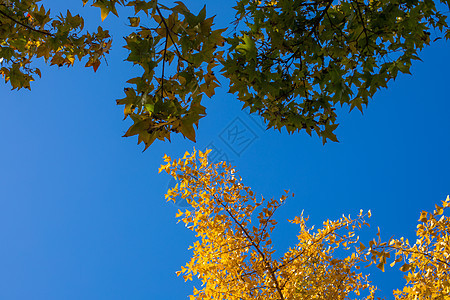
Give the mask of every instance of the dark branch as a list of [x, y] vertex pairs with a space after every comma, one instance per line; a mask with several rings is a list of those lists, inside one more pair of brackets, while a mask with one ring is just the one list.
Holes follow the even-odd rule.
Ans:
[[175, 47], [178, 57], [183, 60], [190, 64], [192, 64], [192, 63], [185, 59], [181, 54], [177, 46], [177, 45], [173, 39], [173, 38], [170, 32], [171, 30], [165, 20], [158, 6], [156, 6], [156, 11], [157, 9], [158, 14], [161, 18], [162, 22], [164, 25], [168, 34], [168, 35], [172, 42]]
[[165, 49], [164, 47], [163, 60], [162, 70], [161, 79], [161, 100], [163, 100], [164, 96], [164, 81], [165, 65], [166, 55], [168, 42], [168, 38], [167, 38], [169, 34], [168, 30], [166, 30]]
[[313, 34], [317, 27], [320, 23], [324, 17], [331, 5], [333, 1], [334, 0], [329, 0], [327, 5], [323, 11], [321, 12], [320, 16], [316, 17], [316, 20], [310, 32], [309, 31], [309, 36], [311, 36]]
[[1, 10], [0, 9], [0, 14], [14, 22], [32, 31], [43, 34], [47, 36], [51, 36], [53, 37], [55, 36], [51, 33], [44, 31], [39, 30], [32, 27], [22, 22], [15, 19], [7, 14]]
[[236, 218], [226, 206], [223, 202], [212, 193], [211, 192], [212, 195], [216, 200], [225, 210], [232, 219], [238, 226], [255, 249], [261, 257], [274, 282], [275, 286], [276, 289], [280, 297], [280, 300], [284, 300], [284, 297], [278, 281], [276, 277], [273, 269], [267, 260], [266, 256], [265, 255], [261, 250], [259, 246], [253, 239], [246, 229]]

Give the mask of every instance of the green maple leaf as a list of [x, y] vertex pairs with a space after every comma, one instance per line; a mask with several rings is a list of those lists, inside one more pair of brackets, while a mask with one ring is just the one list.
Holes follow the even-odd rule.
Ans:
[[256, 59], [257, 54], [257, 50], [255, 44], [255, 43], [248, 35], [244, 35], [242, 39], [243, 43], [239, 44], [236, 48], [236, 49], [239, 53], [244, 54], [247, 58], [251, 58]]
[[324, 145], [327, 141], [327, 139], [328, 139], [335, 142], [339, 142], [336, 135], [332, 132], [338, 127], [339, 124], [329, 124], [331, 125], [326, 125], [324, 130], [321, 132], [322, 140], [323, 138], [323, 143]]
[[96, 2], [91, 6], [97, 7], [101, 9], [101, 17], [103, 22], [106, 17], [107, 17], [110, 12], [111, 12], [117, 16], [118, 16], [117, 9], [116, 11], [115, 5], [115, 1], [111, 1], [101, 0]]

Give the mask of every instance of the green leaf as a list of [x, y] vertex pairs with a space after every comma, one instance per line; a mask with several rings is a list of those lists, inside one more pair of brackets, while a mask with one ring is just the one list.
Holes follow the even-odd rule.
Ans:
[[194, 124], [193, 120], [189, 118], [183, 118], [181, 121], [181, 123], [180, 132], [191, 141], [196, 142], [195, 137], [196, 136], [195, 131], [193, 124]]
[[331, 125], [326, 125], [324, 130], [321, 132], [322, 140], [323, 138], [323, 143], [324, 145], [327, 141], [327, 139], [331, 139], [330, 140], [335, 142], [339, 142], [336, 136], [333, 132], [338, 126], [340, 124], [329, 124]]
[[111, 12], [117, 16], [118, 16], [115, 6], [116, 1], [114, 0], [109, 0], [111, 1], [105, 0], [98, 0], [92, 4], [92, 6], [97, 7], [101, 9], [101, 17], [102, 21], [104, 21], [110, 12]]
[[239, 53], [244, 54], [247, 58], [251, 58], [255, 59], [257, 54], [255, 43], [248, 35], [244, 35], [242, 39], [242, 43], [237, 46], [236, 49]]

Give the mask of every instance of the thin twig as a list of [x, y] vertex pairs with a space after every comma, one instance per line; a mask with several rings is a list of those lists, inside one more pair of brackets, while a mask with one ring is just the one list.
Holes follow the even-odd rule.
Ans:
[[314, 33], [315, 30], [322, 20], [330, 7], [333, 1], [331, 0], [329, 0], [327, 5], [323, 11], [322, 11], [320, 16], [318, 17], [311, 30], [309, 33], [309, 37], [310, 36]]
[[275, 271], [279, 270], [285, 267], [286, 265], [291, 263], [298, 258], [304, 254], [304, 252], [312, 246], [319, 242], [321, 242], [330, 235], [343, 228], [362, 219], [361, 217], [356, 219], [355, 219], [340, 225], [334, 228], [333, 229], [333, 230], [322, 236], [316, 240], [312, 241], [312, 243], [307, 246], [308, 247], [303, 248], [301, 252], [292, 258], [287, 260], [282, 264], [278, 267], [277, 267]]
[[[365, 37], [365, 48], [368, 49], [369, 43], [368, 39], [367, 30], [365, 24], [365, 22], [362, 16], [360, 9], [359, 3], [360, 2], [356, 1], [356, 8], [357, 6], [356, 10], [354, 4], [353, 6], [353, 1], [351, 4], [353, 8], [357, 11], [358, 16], [360, 19], [363, 29], [363, 30]], [[357, 44], [357, 40], [359, 39], [359, 37], [358, 35], [356, 42]]]
[[[275, 213], [276, 211], [283, 203], [278, 204], [280, 205], [275, 206], [273, 210], [272, 210], [270, 215], [268, 217], [264, 226], [261, 231], [261, 236], [265, 236], [263, 235], [267, 232], [266, 229], [267, 231], [267, 226], [272, 217]], [[258, 243], [259, 245], [259, 242]]]
[[44, 31], [39, 30], [32, 27], [15, 19], [7, 14], [1, 10], [0, 9], [0, 14], [11, 20], [16, 23], [32, 31], [43, 34], [45, 35], [54, 37], [55, 36], [51, 33]]
[[378, 246], [374, 248], [375, 250], [380, 248], [383, 249], [389, 248], [394, 249], [405, 252], [410, 253], [422, 255], [427, 257], [428, 259], [437, 261], [438, 262], [447, 266], [448, 267], [450, 267], [450, 263], [440, 259], [432, 256], [431, 254], [419, 251], [401, 248], [401, 247], [386, 245], [388, 246]]
[[177, 45], [173, 39], [172, 35], [170, 34], [170, 30], [171, 30], [165, 20], [158, 6], [156, 6], [156, 10], [157, 10], [159, 16], [160, 16], [163, 23], [166, 28], [168, 35], [172, 42], [175, 47], [178, 57], [183, 60], [190, 64], [194, 64], [184, 58], [181, 54], [177, 46]]
[[245, 228], [236, 218], [229, 210], [220, 199], [217, 198], [216, 195], [212, 194], [213, 196], [216, 200], [225, 210], [228, 214], [239, 227], [243, 232], [252, 245], [256, 250], [263, 260], [264, 264], [265, 262], [266, 267], [270, 274], [275, 285], [275, 287], [280, 297], [280, 300], [284, 300], [284, 295], [283, 297], [282, 291], [277, 280], [273, 270], [268, 261], [264, 253], [260, 249], [258, 244], [256, 244], [248, 232]]
[[165, 66], [166, 54], [168, 42], [168, 37], [167, 39], [169, 32], [168, 34], [168, 29], [166, 29], [166, 33], [165, 46], [163, 56], [162, 74], [161, 77], [161, 100], [165, 99], [164, 98], [164, 78]]

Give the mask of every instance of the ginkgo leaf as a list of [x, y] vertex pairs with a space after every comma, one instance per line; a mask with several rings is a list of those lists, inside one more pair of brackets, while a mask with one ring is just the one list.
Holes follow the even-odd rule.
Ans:
[[407, 264], [405, 264], [400, 267], [400, 271], [405, 272], [409, 271], [411, 269], [411, 265]]

